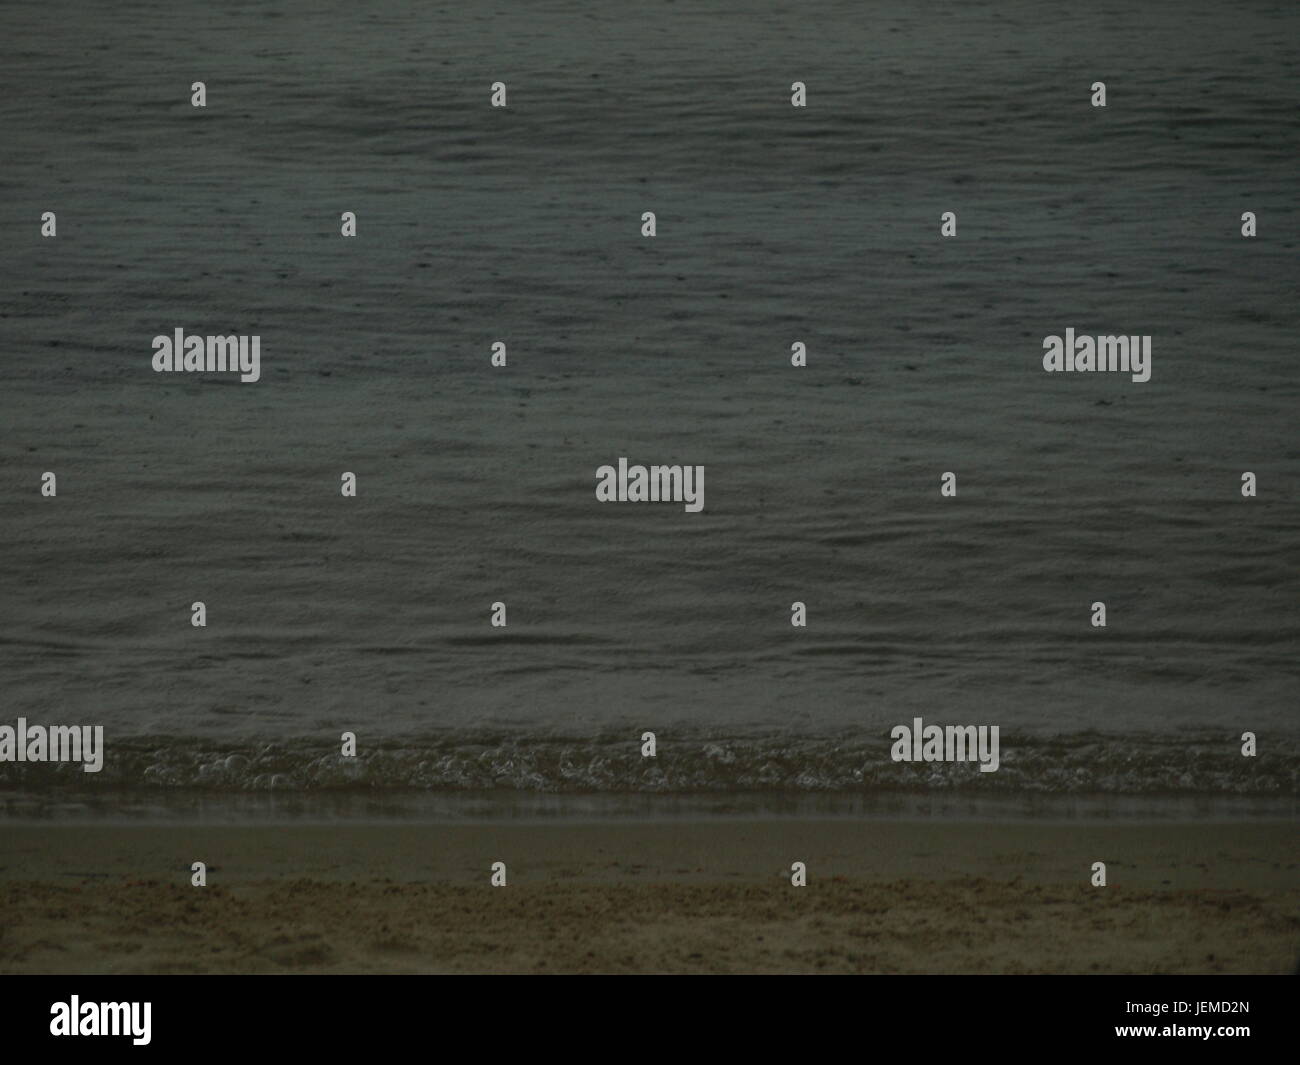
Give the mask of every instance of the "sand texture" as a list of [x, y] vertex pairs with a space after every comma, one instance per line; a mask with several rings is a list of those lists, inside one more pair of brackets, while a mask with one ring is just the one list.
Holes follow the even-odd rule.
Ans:
[[[1293, 968], [1300, 943], [1300, 898], [1293, 826], [914, 824], [773, 821], [621, 825], [400, 826], [120, 829], [26, 827], [7, 830], [0, 844], [0, 972], [802, 972], [1281, 973]], [[210, 864], [208, 888], [189, 887], [189, 862], [202, 853]], [[785, 871], [794, 859], [809, 864], [809, 885], [793, 889]], [[509, 885], [491, 888], [488, 868], [497, 859], [507, 862]], [[1109, 886], [1088, 886], [1091, 861], [1107, 861]]]

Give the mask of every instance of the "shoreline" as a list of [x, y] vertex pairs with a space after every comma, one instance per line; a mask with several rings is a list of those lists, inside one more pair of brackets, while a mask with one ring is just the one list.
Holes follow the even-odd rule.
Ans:
[[0, 791], [0, 825], [121, 826], [249, 825], [572, 824], [595, 822], [839, 820], [1089, 824], [1297, 823], [1300, 819], [1300, 796], [1275, 794], [1051, 793], [982, 794], [968, 791], [806, 791], [751, 790], [674, 792], [532, 792], [507, 789], [446, 791], [412, 790], [227, 792], [177, 789], [171, 790], [49, 793]]

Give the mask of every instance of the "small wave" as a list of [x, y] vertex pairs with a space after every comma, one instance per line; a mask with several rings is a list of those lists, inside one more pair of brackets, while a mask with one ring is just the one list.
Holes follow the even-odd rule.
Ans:
[[888, 735], [813, 737], [780, 733], [729, 735], [704, 732], [659, 734], [656, 757], [642, 757], [639, 736], [606, 734], [594, 737], [454, 731], [361, 744], [356, 757], [342, 757], [337, 746], [322, 746], [318, 738], [218, 745], [206, 739], [139, 737], [111, 741], [100, 773], [85, 774], [80, 764], [0, 763], [0, 788], [24, 792], [187, 789], [228, 794], [267, 792], [522, 792], [542, 794], [636, 794], [884, 792], [943, 792], [981, 794], [1269, 796], [1288, 799], [1300, 795], [1300, 742], [1275, 736], [1257, 757], [1242, 757], [1237, 740], [1219, 733], [1118, 735], [1088, 732], [1062, 736], [1020, 736], [1002, 730], [998, 771], [983, 774], [975, 762], [898, 763], [891, 760]]

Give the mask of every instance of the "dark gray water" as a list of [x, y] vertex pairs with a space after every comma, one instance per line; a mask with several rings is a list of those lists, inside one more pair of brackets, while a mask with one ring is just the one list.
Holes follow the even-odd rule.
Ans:
[[[0, 659], [5, 723], [104, 724], [110, 746], [104, 774], [0, 763], [0, 786], [41, 793], [78, 789], [760, 792], [876, 791], [1297, 796], [1300, 591], [1296, 358], [1300, 21], [1290, 4], [876, 4], [205, 4], [8, 4], [0, 15], [1, 228]], [[150, 339], [175, 329], [262, 336], [261, 382], [152, 373]], [[1042, 337], [1067, 329], [1153, 336], [1152, 379], [1041, 372]], [[625, 454], [634, 462], [704, 464], [706, 508], [597, 503], [595, 469]], [[912, 721], [1001, 726], [1001, 769], [890, 762], [889, 728]], [[358, 734], [360, 759], [337, 759], [341, 731]], [[639, 757], [644, 729], [660, 736], [658, 761]], [[487, 106], [494, 80], [508, 83], [509, 108]], [[189, 107], [191, 81], [207, 81], [208, 108]], [[493, 340], [508, 343], [508, 368], [488, 366]], [[958, 473], [958, 498], [939, 497], [942, 472]], [[808, 108], [789, 106], [793, 80], [808, 83]], [[58, 213], [58, 238], [39, 236], [43, 210]], [[793, 601], [808, 603], [808, 629], [789, 626]], [[1093, 80], [1108, 83], [1108, 107], [1088, 105]], [[1093, 601], [1107, 602], [1107, 629], [1088, 626]], [[341, 472], [358, 474], [357, 499], [339, 496]], [[358, 214], [357, 238], [338, 235], [343, 210]], [[40, 498], [44, 470], [58, 473], [58, 498]], [[1259, 734], [1259, 758], [1240, 757], [1245, 730]], [[640, 237], [641, 212], [657, 212], [658, 237]], [[188, 624], [192, 601], [207, 603], [207, 629]], [[508, 603], [507, 629], [487, 624], [496, 600]], [[795, 340], [808, 344], [808, 368], [788, 365]], [[952, 210], [959, 235], [940, 239], [939, 214]], [[1258, 238], [1239, 235], [1244, 210], [1258, 215]], [[1245, 470], [1258, 475], [1258, 499], [1239, 495]]]

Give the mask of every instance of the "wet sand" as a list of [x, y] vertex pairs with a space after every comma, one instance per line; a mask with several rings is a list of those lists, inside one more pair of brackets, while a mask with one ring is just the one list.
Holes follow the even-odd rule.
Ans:
[[[954, 823], [772, 820], [657, 823], [195, 827], [14, 826], [0, 839], [1, 971], [10, 973], [249, 972], [796, 972], [1282, 973], [1291, 970], [1300, 947], [1300, 897], [1293, 825]], [[794, 860], [808, 865], [808, 887], [791, 887], [789, 869]], [[208, 862], [208, 887], [190, 887], [190, 864]], [[1089, 886], [1091, 863], [1107, 862], [1108, 886]], [[490, 866], [505, 861], [508, 885], [491, 887]]]

